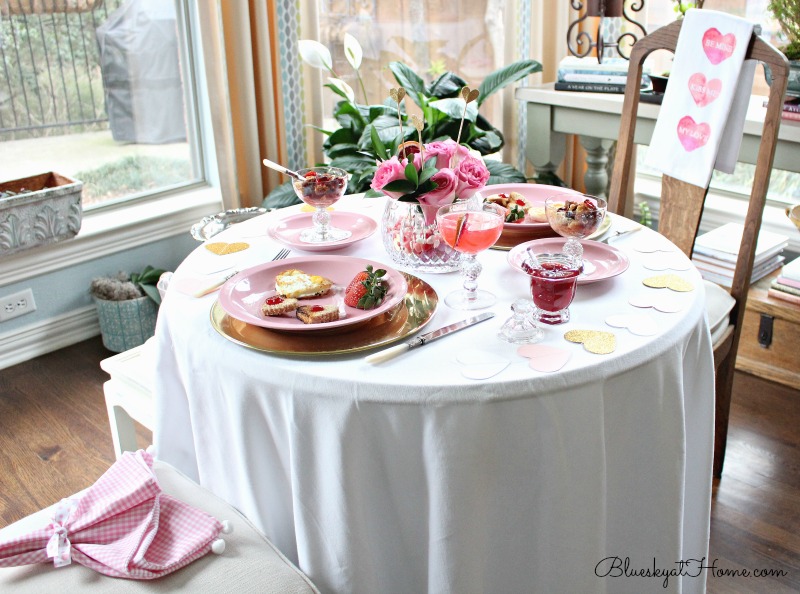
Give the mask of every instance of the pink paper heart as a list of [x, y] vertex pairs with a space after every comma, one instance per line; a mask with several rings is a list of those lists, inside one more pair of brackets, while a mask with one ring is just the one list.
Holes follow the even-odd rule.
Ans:
[[732, 55], [736, 46], [736, 37], [731, 33], [724, 35], [716, 28], [710, 28], [704, 34], [702, 38], [702, 47], [709, 60], [712, 64], [717, 65]]
[[688, 87], [695, 102], [699, 107], [704, 107], [708, 105], [718, 98], [721, 92], [722, 86], [722, 81], [718, 78], [707, 80], [704, 74], [699, 72], [694, 74], [689, 78]]
[[530, 359], [529, 366], [536, 371], [545, 372], [554, 372], [559, 370], [568, 362], [571, 357], [571, 352], [563, 349], [538, 344], [520, 346], [516, 352], [522, 356]]
[[710, 126], [706, 123], [697, 124], [691, 116], [685, 116], [678, 122], [677, 133], [680, 141], [686, 151], [691, 152], [705, 145], [708, 141], [711, 133]]

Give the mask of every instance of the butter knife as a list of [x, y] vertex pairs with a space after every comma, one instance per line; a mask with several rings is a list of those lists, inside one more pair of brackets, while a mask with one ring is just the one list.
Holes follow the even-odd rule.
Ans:
[[365, 361], [371, 363], [381, 363], [406, 352], [411, 349], [418, 347], [463, 329], [494, 317], [494, 312], [486, 312], [476, 316], [457, 322], [422, 335], [409, 342], [391, 347], [365, 357]]

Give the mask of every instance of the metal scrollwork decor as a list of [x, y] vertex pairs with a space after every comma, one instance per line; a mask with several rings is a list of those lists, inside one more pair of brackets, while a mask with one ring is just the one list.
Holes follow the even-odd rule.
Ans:
[[[646, 35], [646, 28], [633, 17], [644, 9], [645, 0], [591, 0], [584, 2], [577, 0], [570, 0], [571, 7], [578, 12], [579, 18], [569, 24], [567, 35], [567, 45], [570, 53], [578, 58], [588, 57], [595, 49], [598, 62], [601, 63], [608, 49], [614, 49], [617, 55], [625, 59], [629, 59], [629, 48], [640, 38]], [[619, 31], [606, 31], [613, 20], [619, 25]], [[597, 19], [597, 25], [593, 35], [589, 28], [595, 23], [590, 18]]]

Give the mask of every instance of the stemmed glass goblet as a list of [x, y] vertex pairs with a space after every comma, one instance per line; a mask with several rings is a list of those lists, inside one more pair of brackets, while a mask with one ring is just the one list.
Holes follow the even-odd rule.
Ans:
[[482, 309], [493, 305], [496, 301], [495, 295], [488, 291], [478, 289], [477, 279], [482, 269], [481, 265], [477, 260], [477, 254], [495, 244], [502, 231], [506, 209], [496, 204], [468, 200], [461, 202], [457, 202], [441, 207], [437, 212], [437, 224], [442, 237], [449, 246], [465, 255], [460, 267], [464, 279], [463, 289], [452, 292], [445, 298], [446, 305], [455, 309], [466, 310]]
[[315, 208], [312, 218], [313, 226], [301, 231], [299, 240], [306, 243], [322, 243], [345, 240], [351, 236], [353, 232], [330, 226], [330, 215], [327, 208], [336, 202], [344, 195], [347, 185], [347, 172], [340, 168], [323, 166], [303, 169], [296, 172], [300, 176], [291, 181], [295, 192], [302, 201]]
[[568, 238], [562, 249], [564, 253], [583, 263], [582, 273], [586, 275], [592, 274], [596, 268], [592, 263], [583, 259], [583, 247], [579, 240], [587, 237], [596, 231], [600, 226], [606, 214], [607, 204], [605, 199], [584, 194], [566, 193], [553, 196], [545, 200], [545, 210], [548, 221], [552, 229], [561, 236]]

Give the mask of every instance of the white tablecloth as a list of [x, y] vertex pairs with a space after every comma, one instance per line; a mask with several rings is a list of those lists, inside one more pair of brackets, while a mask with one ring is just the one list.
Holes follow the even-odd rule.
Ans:
[[[630, 269], [617, 277], [579, 287], [568, 325], [545, 327], [544, 343], [572, 350], [571, 361], [557, 373], [538, 373], [508, 344], [495, 338], [513, 300], [528, 296], [527, 277], [506, 264], [507, 252], [491, 250], [479, 256], [485, 267], [478, 284], [499, 294], [495, 318], [377, 366], [364, 363], [363, 354], [311, 358], [265, 354], [242, 347], [220, 336], [208, 321], [215, 295], [197, 299], [175, 290], [175, 281], [195, 276], [212, 262], [201, 246], [176, 271], [157, 320], [156, 443], [158, 455], [240, 509], [325, 592], [357, 593], [480, 592], [703, 592], [706, 580], [694, 561], [679, 574], [680, 562], [706, 558], [708, 547], [714, 407], [712, 353], [700, 277], [694, 268], [679, 273], [697, 288], [686, 296], [689, 306], [677, 314], [637, 309], [627, 303], [628, 295], [643, 289], [641, 279], [660, 273], [642, 267], [646, 255], [628, 248], [646, 230], [613, 242], [631, 258]], [[264, 234], [270, 220], [287, 212], [273, 213], [233, 226], [212, 241], [246, 240], [252, 246], [235, 257], [240, 266], [269, 261], [280, 246]], [[512, 362], [501, 374], [483, 382], [465, 378], [454, 355], [461, 349], [487, 349]], [[578, 328], [609, 330], [617, 335], [615, 353], [598, 356], [562, 339], [565, 331]], [[604, 325], [607, 314], [645, 312], [660, 324], [657, 336], [644, 337]], [[378, 232], [370, 238], [336, 253], [389, 262]], [[348, 197], [335, 208], [363, 212], [379, 220], [385, 200]], [[461, 284], [459, 274], [421, 275], [443, 297]], [[469, 316], [441, 304], [427, 331]]]

